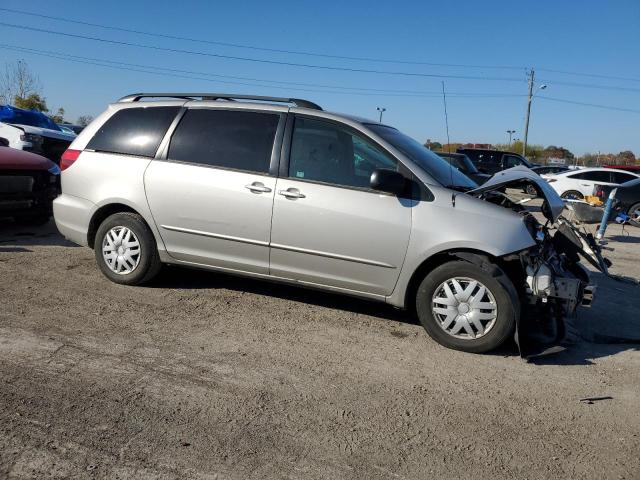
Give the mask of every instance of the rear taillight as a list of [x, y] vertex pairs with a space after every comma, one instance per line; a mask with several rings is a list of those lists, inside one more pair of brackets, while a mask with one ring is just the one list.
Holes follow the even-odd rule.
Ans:
[[70, 167], [78, 158], [82, 151], [80, 150], [67, 149], [63, 154], [61, 158], [60, 165], [60, 169], [63, 171]]
[[602, 199], [604, 199], [605, 195], [604, 189], [602, 186], [596, 185], [594, 189], [594, 195], [599, 198]]

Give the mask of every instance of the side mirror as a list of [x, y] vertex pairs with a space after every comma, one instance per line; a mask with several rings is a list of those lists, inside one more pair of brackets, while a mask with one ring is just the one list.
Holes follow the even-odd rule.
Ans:
[[372, 189], [396, 195], [400, 195], [406, 191], [407, 179], [402, 174], [394, 170], [388, 169], [377, 169], [372, 172], [370, 179], [370, 186]]
[[0, 137], [0, 147], [9, 147], [9, 142], [6, 138]]

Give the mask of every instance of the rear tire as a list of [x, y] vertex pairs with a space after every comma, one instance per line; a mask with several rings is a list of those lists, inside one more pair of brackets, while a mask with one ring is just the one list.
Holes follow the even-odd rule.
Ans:
[[582, 200], [585, 198], [584, 197], [580, 192], [572, 190], [571, 190], [564, 192], [561, 196], [562, 199], [569, 200]]
[[94, 251], [97, 263], [102, 273], [113, 282], [125, 285], [138, 285], [148, 282], [157, 275], [162, 266], [153, 234], [141, 216], [130, 212], [120, 212], [107, 217], [100, 225], [96, 233], [94, 245]]
[[633, 226], [640, 227], [640, 201], [639, 203], [633, 204], [629, 209], [627, 213], [630, 218], [630, 222]]
[[[418, 316], [423, 326], [432, 339], [446, 347], [472, 353], [484, 353], [499, 347], [513, 335], [516, 323], [516, 317], [520, 311], [519, 299], [513, 284], [502, 270], [498, 269], [498, 276], [493, 275], [474, 264], [464, 261], [452, 261], [439, 266], [427, 274], [418, 288], [416, 295], [416, 304]], [[472, 288], [474, 281], [476, 285]]]

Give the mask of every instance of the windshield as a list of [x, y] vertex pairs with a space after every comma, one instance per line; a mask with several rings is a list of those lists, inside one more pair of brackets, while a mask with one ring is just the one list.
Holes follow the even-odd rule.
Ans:
[[456, 168], [454, 168], [445, 160], [410, 137], [391, 127], [375, 124], [367, 124], [369, 128], [400, 151], [442, 185], [446, 187], [476, 188], [478, 185]]
[[6, 123], [24, 125], [53, 130], [58, 131], [62, 130], [47, 116], [39, 112], [20, 109], [8, 106], [0, 106], [0, 121]]

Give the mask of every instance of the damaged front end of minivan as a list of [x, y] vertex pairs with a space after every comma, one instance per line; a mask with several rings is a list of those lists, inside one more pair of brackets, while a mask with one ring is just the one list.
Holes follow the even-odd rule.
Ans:
[[[577, 335], [575, 323], [577, 306], [590, 307], [593, 301], [596, 287], [591, 281], [588, 270], [580, 263], [581, 258], [586, 260], [602, 273], [608, 274], [609, 261], [603, 258], [599, 246], [592, 235], [581, 230], [561, 215], [565, 204], [555, 191], [538, 175], [526, 168], [516, 167], [497, 174], [481, 187], [468, 193], [489, 202], [515, 211], [522, 215], [524, 224], [535, 241], [534, 246], [502, 258], [521, 294], [521, 313], [516, 323], [515, 339], [523, 358], [529, 358], [563, 350], [565, 344]], [[523, 202], [515, 200], [505, 193], [506, 188], [521, 188], [531, 184], [542, 200], [541, 213], [545, 220], [539, 221], [533, 213], [525, 207]]]

